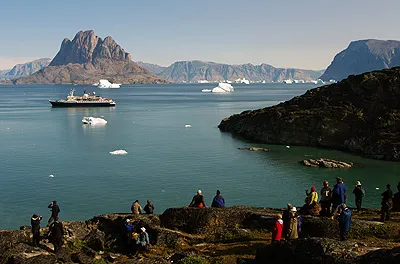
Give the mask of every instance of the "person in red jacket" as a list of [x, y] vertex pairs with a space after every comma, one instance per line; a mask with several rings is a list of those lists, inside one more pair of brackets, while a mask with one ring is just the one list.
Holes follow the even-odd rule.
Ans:
[[275, 243], [280, 241], [282, 236], [283, 224], [282, 216], [283, 215], [279, 214], [277, 216], [277, 222], [276, 220], [275, 225], [272, 234], [272, 243]]

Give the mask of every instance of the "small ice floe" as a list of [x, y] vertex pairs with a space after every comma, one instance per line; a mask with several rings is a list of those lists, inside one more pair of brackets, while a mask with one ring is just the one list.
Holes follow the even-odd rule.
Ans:
[[379, 187], [374, 188], [377, 190], [379, 190]]
[[287, 145], [286, 148], [290, 149], [289, 148], [291, 147]]
[[191, 128], [192, 126], [190, 124], [186, 124], [185, 127], [186, 128]]
[[88, 117], [83, 117], [82, 122], [83, 124], [96, 125], [103, 125], [107, 124], [107, 121], [106, 120], [102, 118]]
[[125, 150], [117, 150], [109, 152], [111, 155], [125, 155], [129, 153]]
[[54, 178], [55, 176], [52, 174], [49, 175], [50, 178]]

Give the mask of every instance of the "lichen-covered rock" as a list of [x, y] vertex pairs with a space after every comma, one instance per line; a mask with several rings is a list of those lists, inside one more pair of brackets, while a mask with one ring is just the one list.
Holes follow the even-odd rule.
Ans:
[[306, 166], [312, 167], [327, 168], [350, 168], [354, 165], [353, 164], [352, 162], [346, 162], [329, 159], [321, 158], [316, 160], [312, 159], [304, 160], [301, 162]]
[[305, 94], [274, 106], [252, 111], [245, 111], [222, 120], [218, 127], [223, 131], [229, 132], [255, 142], [270, 144], [299, 145], [330, 148], [349, 151], [363, 155], [370, 158], [396, 161], [400, 161], [400, 99], [400, 67], [385, 70], [365, 73], [354, 76], [353, 75], [338, 83], [309, 90]]

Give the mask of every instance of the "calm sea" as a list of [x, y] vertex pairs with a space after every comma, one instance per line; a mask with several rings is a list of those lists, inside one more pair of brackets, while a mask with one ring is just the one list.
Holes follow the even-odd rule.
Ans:
[[[234, 85], [236, 92], [228, 94], [200, 93], [203, 88], [213, 88], [215, 84], [175, 84], [171, 85], [124, 85], [119, 89], [99, 89], [93, 86], [39, 85], [0, 86], [0, 229], [17, 228], [21, 225], [28, 225], [32, 213], [43, 215], [46, 222], [50, 213], [46, 206], [53, 200], [57, 200], [61, 209], [60, 220], [84, 220], [103, 213], [129, 212], [131, 203], [137, 198], [144, 207], [146, 199], [151, 199], [155, 205], [156, 213], [161, 213], [167, 208], [187, 205], [198, 188], [203, 190], [207, 203], [211, 202], [216, 190], [220, 189], [228, 205], [244, 205], [274, 207], [284, 207], [288, 202], [301, 205], [305, 197], [304, 190], [315, 184], [319, 190], [324, 179], [332, 184], [337, 176], [343, 177], [348, 187], [349, 205], [355, 204], [351, 191], [356, 180], [360, 180], [366, 188], [365, 207], [379, 207], [380, 195], [386, 183], [396, 185], [399, 179], [400, 163], [370, 160], [337, 151], [291, 146], [270, 146], [253, 144], [233, 137], [227, 133], [221, 133], [217, 127], [222, 119], [236, 113], [273, 105], [303, 93], [314, 86], [307, 84], [288, 85], [282, 84], [268, 84]], [[116, 100], [117, 106], [113, 108], [96, 108], [74, 109], [52, 108], [47, 100], [65, 98], [71, 88], [75, 88], [78, 95], [85, 89]], [[348, 170], [337, 170], [306, 168], [298, 164], [301, 159], [324, 157], [355, 162], [355, 167]], [[105, 126], [95, 127], [83, 125], [81, 121], [84, 116], [104, 117], [108, 122]], [[252, 152], [238, 149], [238, 147], [263, 146], [272, 148], [271, 152]], [[125, 149], [128, 155], [110, 155], [109, 151]]]

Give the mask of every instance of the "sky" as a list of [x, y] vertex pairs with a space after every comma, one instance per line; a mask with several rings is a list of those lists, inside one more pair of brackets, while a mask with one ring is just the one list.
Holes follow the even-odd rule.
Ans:
[[18, 1], [5, 1], [0, 7], [0, 30], [1, 34], [0, 55], [0, 69], [12, 68], [16, 64], [47, 57], [52, 58], [56, 55], [64, 38], [72, 39], [78, 31], [92, 29], [98, 37], [112, 36], [120, 46], [130, 53], [133, 61], [142, 61], [167, 66], [176, 61], [187, 60], [199, 60], [233, 64], [250, 63], [254, 64], [267, 63], [276, 67], [312, 69], [318, 70], [327, 68], [337, 53], [346, 48], [351, 41], [371, 38], [385, 40], [389, 39], [400, 40], [400, 29], [399, 0], [337, 0], [333, 1], [321, 0], [204, 0], [200, 1], [192, 0], [117, 0], [113, 1], [95, 0], [73, 0], [65, 1], [43, 0], [20, 0]]

